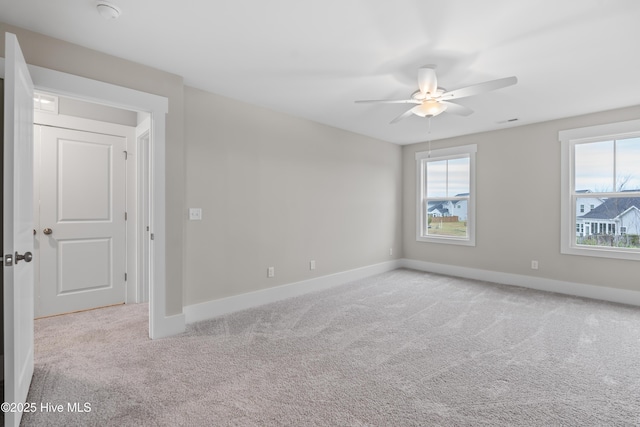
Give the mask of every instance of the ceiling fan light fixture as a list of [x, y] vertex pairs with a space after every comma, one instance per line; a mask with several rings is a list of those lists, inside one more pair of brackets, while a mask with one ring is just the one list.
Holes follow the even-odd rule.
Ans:
[[435, 65], [428, 65], [418, 69], [418, 82], [419, 90], [412, 93], [409, 99], [388, 99], [355, 101], [359, 103], [380, 103], [403, 104], [416, 104], [416, 105], [393, 119], [390, 123], [391, 125], [412, 115], [416, 115], [420, 117], [434, 117], [446, 111], [459, 116], [467, 116], [473, 113], [471, 109], [450, 100], [473, 96], [499, 89], [516, 84], [518, 80], [515, 76], [493, 80], [449, 91], [437, 85], [437, 77], [435, 71]]
[[447, 109], [447, 105], [440, 103], [436, 101], [425, 101], [420, 105], [415, 108], [414, 113], [422, 117], [435, 117], [443, 112]]
[[102, 17], [108, 20], [112, 20], [116, 19], [120, 16], [122, 12], [120, 8], [114, 4], [107, 1], [96, 1], [96, 7], [98, 11]]

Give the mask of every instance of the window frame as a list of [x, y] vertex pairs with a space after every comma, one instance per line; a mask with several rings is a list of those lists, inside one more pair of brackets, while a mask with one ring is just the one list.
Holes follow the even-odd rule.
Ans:
[[[575, 148], [576, 144], [640, 137], [640, 120], [627, 121], [565, 130], [560, 131], [558, 136], [561, 145], [561, 253], [563, 254], [633, 260], [640, 260], [640, 249], [581, 245], [576, 244], [577, 199], [581, 196], [575, 192]], [[624, 197], [621, 192], [589, 193], [595, 197]], [[630, 193], [634, 195], [625, 197], [636, 197], [636, 193]]]
[[[475, 246], [476, 242], [476, 162], [477, 144], [415, 152], [416, 165], [416, 241], [423, 242]], [[428, 161], [436, 161], [457, 159], [459, 158], [469, 158], [469, 198], [445, 197], [449, 200], [467, 200], [467, 237], [463, 237], [436, 235], [426, 235], [424, 227], [427, 222], [428, 208], [425, 188], [426, 178], [426, 169], [423, 165]]]

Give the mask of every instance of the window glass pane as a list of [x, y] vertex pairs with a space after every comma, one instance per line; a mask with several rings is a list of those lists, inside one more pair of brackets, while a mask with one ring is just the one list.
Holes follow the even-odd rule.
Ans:
[[613, 191], [613, 175], [614, 171], [613, 146], [613, 141], [603, 141], [603, 142], [575, 144], [575, 191], [590, 190], [594, 192], [609, 192]]
[[595, 205], [589, 212], [576, 215], [576, 244], [590, 246], [632, 248], [640, 248], [639, 236], [640, 232], [640, 197], [612, 197], [599, 199], [594, 203], [594, 198], [577, 198], [577, 205], [590, 203]]
[[450, 216], [441, 216], [437, 213], [429, 214], [426, 235], [464, 238], [468, 237], [467, 216], [468, 218], [468, 200], [457, 201], [437, 202], [444, 206], [449, 213], [450, 211]]
[[469, 189], [470, 165], [470, 160], [467, 156], [466, 158], [453, 159], [448, 161], [448, 196], [452, 197], [460, 195], [469, 195]]
[[446, 159], [441, 161], [431, 161], [426, 163], [426, 175], [427, 197], [431, 198], [434, 197], [446, 197], [446, 189], [447, 163]]
[[[416, 234], [417, 241], [439, 243], [466, 245], [475, 245], [474, 232], [474, 213], [472, 200], [474, 195], [470, 193], [473, 188], [472, 166], [475, 159], [476, 145], [470, 145], [448, 149], [436, 150], [432, 153], [422, 152], [416, 154], [418, 172], [423, 181], [417, 190], [420, 216]], [[464, 200], [455, 200], [460, 198]]]
[[640, 138], [630, 138], [616, 141], [616, 191], [631, 190], [640, 190]]

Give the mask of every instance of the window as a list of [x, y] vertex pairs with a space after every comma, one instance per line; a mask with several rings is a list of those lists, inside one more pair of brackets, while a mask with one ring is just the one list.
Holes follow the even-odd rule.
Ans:
[[475, 246], [475, 164], [476, 144], [458, 147], [434, 150], [430, 152], [417, 152], [415, 157], [417, 166], [417, 241], [434, 242]]
[[[559, 135], [562, 152], [562, 198], [561, 247], [562, 253], [615, 258], [640, 260], [640, 120], [562, 131]], [[575, 213], [582, 212], [585, 204], [589, 205], [590, 209], [586, 214]], [[580, 224], [576, 229], [570, 224]]]
[[581, 204], [580, 207], [580, 213], [584, 213], [584, 204]]

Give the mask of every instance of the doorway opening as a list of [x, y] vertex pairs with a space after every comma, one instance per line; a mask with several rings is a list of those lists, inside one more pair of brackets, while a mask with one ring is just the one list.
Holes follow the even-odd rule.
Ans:
[[[149, 190], [148, 205], [149, 229], [147, 233], [147, 252], [140, 255], [148, 264], [148, 271], [149, 331], [150, 338], [155, 339], [181, 333], [185, 328], [185, 318], [183, 312], [167, 316], [166, 301], [166, 231], [165, 208], [166, 204], [165, 179], [165, 155], [166, 115], [168, 111], [168, 98], [78, 76], [30, 65], [29, 69], [36, 91], [136, 112], [148, 114], [148, 129], [148, 186]], [[141, 267], [144, 262], [137, 262]], [[4, 59], [1, 64], [4, 68]]]
[[138, 112], [37, 92], [34, 98], [34, 168], [35, 318], [46, 317], [118, 304], [147, 302], [149, 281], [150, 184], [149, 171], [150, 118], [148, 113]]

